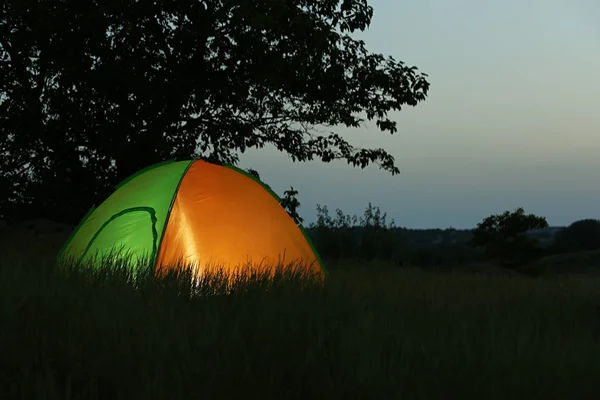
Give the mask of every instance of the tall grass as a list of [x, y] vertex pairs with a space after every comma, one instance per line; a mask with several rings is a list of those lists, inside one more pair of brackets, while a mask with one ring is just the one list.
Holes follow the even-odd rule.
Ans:
[[127, 266], [93, 269], [74, 266], [61, 268], [6, 264], [0, 266], [0, 399], [227, 399], [244, 398], [303, 399], [431, 399], [470, 398], [485, 399], [528, 398], [592, 399], [600, 397], [600, 348], [599, 329], [600, 279], [583, 277], [536, 279], [513, 277], [491, 277], [462, 274], [439, 274], [413, 269], [357, 268], [351, 265], [333, 270], [323, 286], [299, 275], [280, 273], [270, 278], [260, 274], [231, 277], [217, 274], [194, 282], [188, 273], [173, 273], [158, 279], [145, 268], [138, 269], [134, 278]]

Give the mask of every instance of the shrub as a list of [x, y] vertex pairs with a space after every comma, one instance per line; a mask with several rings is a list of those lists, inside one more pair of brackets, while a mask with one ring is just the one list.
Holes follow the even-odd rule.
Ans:
[[394, 220], [387, 224], [387, 215], [378, 208], [369, 203], [362, 217], [346, 215], [341, 209], [336, 209], [335, 219], [330, 215], [327, 206], [317, 205], [317, 222], [310, 225], [310, 229], [315, 238], [315, 243], [319, 252], [324, 258], [333, 259], [354, 258], [364, 260], [382, 259], [389, 260], [398, 244], [399, 236], [395, 230]]

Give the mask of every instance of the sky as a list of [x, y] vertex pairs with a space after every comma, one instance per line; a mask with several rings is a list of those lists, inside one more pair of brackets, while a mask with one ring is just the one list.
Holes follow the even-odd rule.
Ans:
[[382, 147], [395, 157], [402, 174], [393, 176], [375, 165], [363, 170], [341, 162], [325, 164], [318, 161], [294, 164], [287, 155], [272, 148], [248, 151], [240, 157], [239, 167], [256, 169], [264, 180], [280, 195], [291, 185], [299, 191], [300, 213], [307, 225], [316, 220], [316, 204], [327, 205], [331, 214], [339, 207], [345, 214], [362, 215], [369, 201], [394, 219], [397, 226], [412, 228], [472, 228], [485, 217], [521, 207], [527, 212], [546, 217], [550, 226], [564, 226], [579, 219], [600, 217], [600, 0], [370, 0], [374, 15], [370, 29], [360, 35], [370, 51], [392, 56], [428, 74], [431, 85], [428, 99], [414, 107], [389, 114], [398, 124], [398, 132], [393, 135], [379, 131], [372, 122], [359, 129], [331, 128], [356, 146], [372, 148]]

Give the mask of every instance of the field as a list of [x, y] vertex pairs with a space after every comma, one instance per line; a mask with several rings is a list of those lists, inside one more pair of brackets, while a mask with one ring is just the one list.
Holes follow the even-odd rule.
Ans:
[[[436, 399], [459, 398], [494, 399], [591, 399], [600, 398], [600, 278], [585, 275], [538, 278], [466, 273], [437, 273], [416, 268], [397, 268], [348, 262], [330, 266], [330, 274], [325, 286], [303, 285], [297, 277], [282, 277], [271, 284], [258, 278], [238, 285], [231, 294], [191, 296], [185, 279], [159, 281], [142, 276], [132, 285], [120, 272], [63, 272], [42, 263], [20, 263], [13, 261], [0, 264], [0, 380], [0, 399], [224, 399], [247, 398], [280, 399]], [[205, 282], [205, 289], [222, 287], [218, 278]]]

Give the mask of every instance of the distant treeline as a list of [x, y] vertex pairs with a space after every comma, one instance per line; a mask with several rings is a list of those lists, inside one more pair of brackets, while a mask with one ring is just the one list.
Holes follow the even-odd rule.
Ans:
[[[395, 226], [394, 220], [387, 222], [387, 215], [369, 203], [362, 217], [350, 216], [337, 209], [335, 217], [330, 216], [327, 207], [317, 206], [317, 222], [309, 225], [306, 230], [322, 258], [327, 260], [346, 259], [350, 258], [360, 260], [381, 260], [401, 265], [438, 266], [448, 266], [489, 261], [490, 256], [486, 254], [485, 249], [472, 245], [473, 229], [410, 229]], [[574, 223], [568, 227], [550, 227], [528, 231], [525, 235], [538, 243], [543, 255], [600, 249], [600, 220], [582, 220]]]

